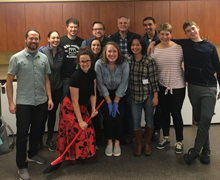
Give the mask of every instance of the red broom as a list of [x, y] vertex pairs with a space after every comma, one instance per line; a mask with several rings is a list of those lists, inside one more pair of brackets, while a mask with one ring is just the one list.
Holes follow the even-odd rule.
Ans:
[[[72, 145], [81, 132], [82, 130], [81, 128], [79, 131], [71, 142], [66, 148], [62, 155], [60, 156], [52, 162], [51, 162], [50, 166], [47, 167], [43, 172], [44, 174], [53, 172], [54, 171], [60, 168], [61, 165], [63, 161], [63, 158], [65, 154], [69, 149]], [[97, 105], [96, 112], [104, 102], [105, 101], [104, 98], [98, 106]], [[91, 119], [92, 118], [90, 115], [90, 117], [87, 121], [87, 124]]]

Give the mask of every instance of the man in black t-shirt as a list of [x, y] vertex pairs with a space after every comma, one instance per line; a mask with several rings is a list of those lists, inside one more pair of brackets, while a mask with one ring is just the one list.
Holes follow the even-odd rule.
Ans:
[[79, 21], [78, 20], [74, 18], [71, 18], [66, 21], [66, 25], [68, 33], [68, 34], [60, 38], [60, 47], [64, 50], [65, 56], [63, 63], [61, 75], [62, 75], [63, 89], [63, 94], [62, 99], [66, 96], [69, 89], [69, 79], [72, 73], [75, 71], [77, 63], [77, 54], [82, 43], [83, 39], [76, 36], [78, 32], [79, 25]]

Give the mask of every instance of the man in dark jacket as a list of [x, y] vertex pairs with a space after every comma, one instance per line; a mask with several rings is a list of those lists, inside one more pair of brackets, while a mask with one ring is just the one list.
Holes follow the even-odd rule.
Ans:
[[118, 27], [119, 31], [113, 34], [109, 35], [109, 38], [113, 41], [119, 44], [120, 47], [122, 51], [123, 55], [124, 56], [128, 54], [127, 45], [127, 43], [130, 38], [134, 33], [129, 31], [128, 28], [129, 30], [130, 24], [130, 19], [126, 16], [121, 16], [117, 19], [118, 23]]
[[106, 37], [105, 37], [104, 33], [105, 35], [105, 27], [103, 23], [99, 21], [95, 21], [94, 23], [93, 21], [92, 28], [92, 32], [93, 36], [83, 41], [81, 47], [86, 47], [84, 46], [90, 47], [90, 42], [91, 44], [92, 39], [96, 38], [100, 39], [102, 48], [104, 48], [107, 42], [111, 40], [110, 39]]

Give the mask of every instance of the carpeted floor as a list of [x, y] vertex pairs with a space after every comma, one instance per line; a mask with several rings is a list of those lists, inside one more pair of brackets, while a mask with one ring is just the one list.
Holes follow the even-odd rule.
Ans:
[[[153, 152], [152, 156], [147, 157], [143, 155], [140, 157], [133, 156], [132, 152], [135, 145], [135, 140], [129, 145], [122, 143], [121, 147], [122, 153], [120, 157], [107, 157], [104, 153], [105, 145], [104, 138], [99, 143], [99, 149], [96, 155], [90, 159], [85, 163], [78, 162], [77, 164], [72, 164], [69, 162], [63, 162], [60, 169], [50, 174], [43, 174], [42, 171], [54, 160], [58, 157], [56, 152], [50, 152], [45, 145], [43, 149], [40, 153], [43, 156], [47, 158], [47, 164], [41, 165], [34, 163], [29, 163], [29, 172], [31, 176], [31, 180], [108, 180], [112, 179], [121, 180], [125, 180], [129, 179], [134, 180], [188, 180], [220, 180], [220, 171], [219, 167], [220, 163], [220, 124], [211, 125], [210, 131], [211, 147], [211, 163], [208, 165], [201, 164], [197, 159], [196, 162], [189, 166], [184, 163], [183, 155], [177, 155], [174, 153], [175, 135], [173, 126], [170, 133], [171, 137], [171, 144], [163, 150], [156, 150], [156, 142], [152, 142], [152, 146]], [[0, 179], [5, 180], [14, 180], [18, 179], [17, 168], [15, 162], [15, 149], [13, 152], [0, 156]], [[186, 153], [193, 145], [197, 127], [195, 126], [186, 126], [184, 129], [184, 152]]]

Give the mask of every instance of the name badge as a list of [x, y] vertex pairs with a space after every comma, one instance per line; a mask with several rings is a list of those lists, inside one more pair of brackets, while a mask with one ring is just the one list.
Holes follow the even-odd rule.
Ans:
[[144, 84], [149, 84], [149, 83], [148, 79], [143, 79], [142, 82]]

